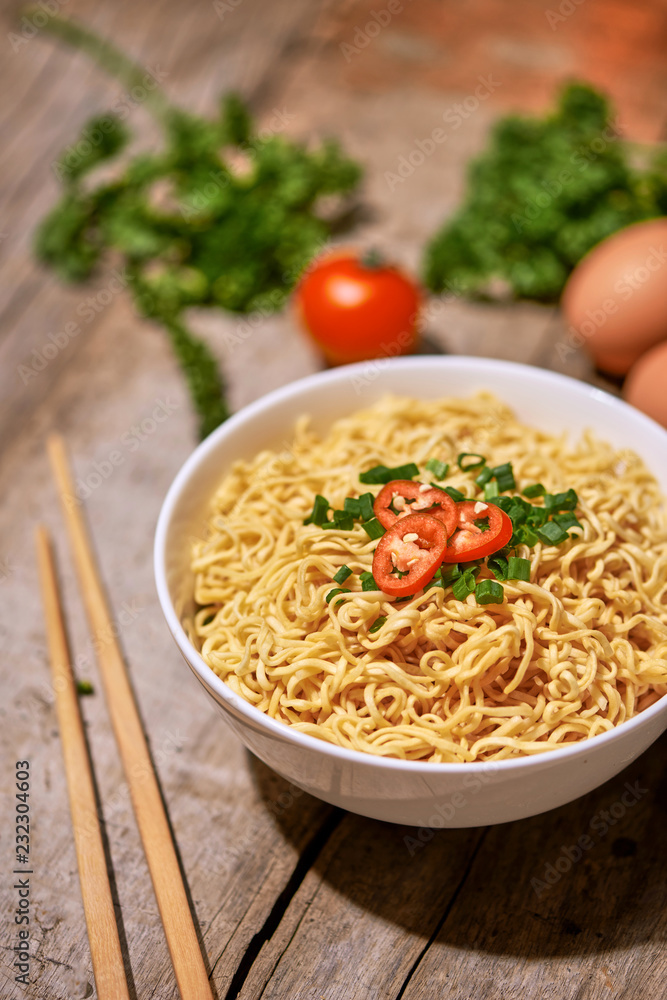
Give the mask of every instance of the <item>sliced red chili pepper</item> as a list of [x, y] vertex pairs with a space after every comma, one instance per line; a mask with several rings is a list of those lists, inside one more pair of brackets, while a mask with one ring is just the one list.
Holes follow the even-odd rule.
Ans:
[[393, 526], [382, 536], [374, 553], [372, 572], [377, 585], [387, 594], [398, 597], [410, 595], [421, 589], [433, 576], [441, 562], [447, 543], [447, 530], [441, 520], [426, 513], [416, 513], [397, 519]]
[[445, 524], [448, 536], [454, 532], [458, 522], [458, 516], [455, 503], [448, 494], [441, 490], [422, 483], [408, 480], [393, 480], [384, 486], [374, 502], [374, 513], [383, 526], [389, 530], [400, 518], [421, 512], [427, 513]]
[[458, 519], [457, 529], [449, 539], [443, 558], [444, 563], [467, 562], [483, 558], [503, 548], [510, 540], [513, 529], [511, 520], [503, 510], [491, 503], [480, 501], [461, 501], [456, 504]]

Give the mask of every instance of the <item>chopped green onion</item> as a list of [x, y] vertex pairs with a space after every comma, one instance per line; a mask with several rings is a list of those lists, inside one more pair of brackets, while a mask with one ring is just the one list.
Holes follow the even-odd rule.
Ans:
[[567, 532], [559, 525], [553, 521], [548, 521], [541, 527], [537, 528], [537, 533], [540, 539], [548, 545], [558, 545], [567, 540], [569, 536]]
[[505, 581], [508, 577], [508, 559], [503, 556], [493, 555], [488, 558], [487, 563], [488, 568], [498, 581]]
[[493, 474], [498, 484], [499, 491], [503, 492], [511, 489], [515, 489], [516, 485], [511, 463], [507, 462], [493, 468]]
[[499, 487], [497, 482], [493, 481], [490, 481], [485, 484], [484, 489], [484, 500], [492, 500], [496, 498], [499, 494]]
[[466, 498], [465, 494], [453, 487], [445, 487], [444, 490], [450, 497], [450, 498], [456, 502], [464, 501]]
[[377, 632], [384, 625], [387, 620], [387, 616], [379, 616], [375, 621], [372, 626], [368, 630], [370, 634]]
[[362, 523], [363, 528], [371, 539], [379, 539], [384, 535], [385, 529], [376, 517], [374, 517], [368, 521]]
[[494, 580], [486, 579], [477, 584], [475, 591], [475, 596], [478, 604], [482, 605], [503, 603], [504, 597], [504, 591], [501, 583]]
[[535, 483], [537, 484], [527, 486], [521, 491], [525, 497], [530, 499], [545, 495], [546, 490], [542, 483]]
[[370, 491], [358, 497], [359, 507], [359, 516], [363, 522], [372, 519], [374, 515], [373, 508], [375, 497]]
[[545, 508], [550, 511], [573, 511], [576, 507], [578, 503], [578, 497], [576, 493], [572, 488], [564, 492], [553, 495], [547, 493], [544, 497]]
[[531, 548], [540, 540], [534, 530], [526, 524], [516, 526], [509, 544], [511, 548], [520, 544], [524, 544]]
[[490, 466], [485, 466], [476, 478], [475, 483], [481, 488], [485, 486], [493, 477], [493, 470]]
[[450, 564], [445, 570], [445, 564], [441, 565], [440, 573], [442, 581], [442, 585], [446, 587], [450, 585], [462, 574], [458, 563]]
[[425, 469], [433, 473], [436, 479], [441, 480], [445, 478], [449, 469], [449, 464], [436, 459], [431, 459], [426, 462]]
[[577, 527], [582, 528], [583, 526], [572, 512], [568, 511], [568, 512], [554, 514], [552, 520], [558, 524], [562, 529], [568, 529], [571, 527]]
[[404, 465], [392, 468], [382, 465], [378, 465], [360, 474], [359, 478], [362, 483], [367, 484], [386, 484], [395, 479], [411, 479], [419, 473], [418, 465], [412, 463], [408, 463]]
[[334, 598], [339, 595], [343, 595], [351, 592], [348, 588], [336, 588], [327, 593], [325, 600], [328, 603]]
[[549, 513], [547, 509], [543, 507], [533, 506], [526, 520], [528, 525], [533, 528], [538, 528], [545, 524], [548, 519]]
[[[478, 453], [460, 453], [457, 458], [457, 463], [460, 469], [465, 472], [481, 468], [486, 464], [486, 458]], [[476, 459], [479, 461], [465, 462], [465, 459]]]
[[508, 560], [508, 566], [507, 579], [512, 580], [529, 581], [531, 564], [529, 560], [524, 558], [514, 556], [510, 556]]
[[346, 497], [344, 503], [344, 511], [352, 515], [354, 519], [360, 517], [360, 502], [358, 498]]
[[347, 565], [343, 565], [336, 573], [333, 578], [334, 582], [340, 584], [344, 583], [353, 572]]
[[475, 583], [476, 569], [467, 569], [458, 577], [453, 581], [452, 590], [454, 597], [458, 600], [462, 601], [475, 590]]
[[329, 503], [322, 495], [316, 495], [311, 514], [303, 521], [304, 525], [313, 524], [321, 526], [326, 522], [328, 510], [330, 509]]
[[481, 517], [474, 520], [475, 526], [479, 528], [482, 533], [490, 530], [490, 526], [488, 516], [486, 517]]
[[354, 527], [354, 519], [351, 513], [344, 510], [333, 510], [333, 520], [322, 525], [323, 529], [329, 529], [352, 530]]
[[381, 589], [377, 584], [372, 573], [368, 571], [365, 571], [360, 574], [360, 578], [362, 586], [362, 591], [377, 591]]

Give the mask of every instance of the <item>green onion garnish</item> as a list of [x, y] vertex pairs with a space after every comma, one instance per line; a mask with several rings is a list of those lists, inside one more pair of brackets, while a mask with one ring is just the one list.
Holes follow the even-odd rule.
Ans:
[[348, 588], [336, 588], [327, 593], [325, 600], [328, 603], [334, 598], [339, 595], [343, 595], [351, 592]]
[[515, 529], [509, 544], [511, 548], [520, 544], [524, 544], [531, 548], [540, 540], [532, 528], [527, 525], [518, 525]]
[[354, 527], [354, 519], [352, 514], [344, 510], [333, 510], [333, 520], [322, 525], [323, 529], [329, 529], [352, 530]]
[[445, 564], [442, 565], [440, 571], [442, 581], [442, 585], [446, 587], [450, 585], [462, 574], [458, 563], [448, 565], [445, 570]]
[[322, 495], [316, 495], [311, 514], [303, 521], [304, 525], [313, 524], [321, 526], [326, 522], [328, 510], [330, 509], [329, 503]]
[[360, 578], [362, 586], [362, 591], [377, 591], [381, 589], [377, 584], [372, 573], [367, 571], [365, 571], [360, 574]]
[[493, 468], [493, 474], [498, 484], [499, 491], [503, 492], [511, 489], [515, 489], [516, 485], [511, 463], [507, 462]]
[[503, 603], [504, 597], [504, 591], [501, 583], [494, 580], [485, 579], [476, 585], [475, 592], [475, 596], [478, 604], [482, 605]]
[[450, 498], [456, 502], [464, 501], [466, 498], [465, 494], [453, 487], [445, 487], [444, 490], [450, 497]]
[[530, 499], [545, 495], [546, 490], [542, 483], [537, 483], [526, 487], [522, 491], [524, 496]]
[[492, 500], [496, 498], [499, 494], [499, 487], [497, 481], [490, 481], [485, 484], [484, 489], [484, 500]]
[[395, 479], [411, 479], [419, 473], [418, 466], [414, 463], [409, 463], [404, 465], [392, 468], [382, 465], [378, 465], [360, 474], [359, 478], [362, 483], [367, 484], [386, 484]]
[[546, 493], [544, 499], [545, 508], [550, 511], [573, 511], [576, 507], [578, 503], [578, 497], [576, 493], [572, 488], [564, 492], [553, 495]]
[[490, 466], [485, 466], [475, 479], [475, 483], [481, 488], [485, 486], [493, 477], [493, 470]]
[[476, 569], [467, 569], [453, 581], [452, 590], [454, 597], [458, 600], [462, 601], [475, 590], [475, 583]]
[[359, 503], [359, 516], [362, 521], [367, 521], [373, 518], [374, 515], [373, 508], [375, 497], [371, 492], [367, 492], [359, 497], [358, 501]]
[[531, 565], [529, 560], [521, 557], [510, 556], [508, 560], [508, 566], [507, 579], [511, 580], [530, 581], [530, 571]]
[[375, 633], [384, 625], [387, 620], [387, 616], [379, 616], [375, 621], [369, 629], [369, 634]]
[[333, 581], [339, 584], [344, 583], [353, 572], [347, 565], [343, 565], [337, 572], [333, 577]]
[[[465, 472], [481, 468], [486, 464], [486, 458], [480, 454], [474, 453], [460, 453], [457, 458], [457, 463], [460, 469]], [[474, 459], [477, 461], [468, 462], [464, 461], [467, 459]]]
[[358, 498], [346, 497], [344, 503], [344, 511], [350, 514], [354, 518], [360, 517], [360, 502]]
[[449, 469], [449, 464], [436, 459], [430, 459], [425, 466], [426, 470], [432, 472], [436, 479], [441, 480], [445, 478]]
[[363, 528], [371, 539], [379, 539], [384, 535], [385, 529], [376, 517], [373, 518], [361, 524]]
[[534, 528], [540, 527], [547, 522], [549, 513], [546, 508], [542, 507], [533, 506], [526, 520], [528, 525]]
[[482, 533], [490, 530], [490, 526], [488, 516], [486, 517], [476, 518], [474, 521], [475, 526], [479, 528]]
[[503, 556], [497, 555], [488, 556], [487, 565], [489, 569], [498, 581], [505, 581], [508, 577], [508, 559]]
[[558, 524], [554, 521], [548, 521], [541, 527], [537, 528], [537, 533], [540, 539], [548, 545], [558, 545], [568, 539], [568, 533]]
[[558, 524], [562, 529], [568, 529], [571, 527], [577, 527], [582, 528], [583, 526], [573, 513], [569, 511], [566, 512], [554, 514], [552, 520]]

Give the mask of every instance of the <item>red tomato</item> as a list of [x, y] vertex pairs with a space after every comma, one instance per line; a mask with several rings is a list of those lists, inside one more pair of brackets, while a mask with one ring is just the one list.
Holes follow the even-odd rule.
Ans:
[[380, 589], [389, 595], [400, 597], [413, 594], [432, 578], [441, 562], [447, 543], [447, 531], [442, 521], [426, 513], [408, 515], [400, 519], [382, 536], [374, 553], [372, 573]]
[[485, 501], [460, 501], [456, 505], [458, 512], [458, 529], [449, 539], [442, 561], [447, 563], [466, 562], [483, 558], [503, 548], [509, 541], [513, 532], [512, 522], [507, 514], [498, 507]]
[[[423, 512], [442, 521], [445, 525], [449, 537], [458, 525], [458, 513], [455, 502], [442, 490], [409, 480], [394, 480], [385, 485], [378, 495], [374, 503], [374, 514], [385, 528], [390, 528], [400, 519], [418, 512]], [[413, 503], [404, 503], [410, 499], [414, 499]]]
[[376, 261], [370, 254], [360, 258], [348, 253], [326, 256], [309, 269], [296, 289], [294, 300], [303, 325], [319, 346], [330, 363], [340, 364], [408, 353], [415, 348], [417, 341], [417, 325], [420, 296], [417, 286], [396, 268]]

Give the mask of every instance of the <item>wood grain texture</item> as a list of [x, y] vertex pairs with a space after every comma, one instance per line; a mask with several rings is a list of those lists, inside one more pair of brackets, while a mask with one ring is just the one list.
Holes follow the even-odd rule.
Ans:
[[[33, 762], [36, 869], [31, 992], [16, 984], [7, 959], [15, 942], [9, 920], [0, 925], [0, 995], [7, 1000], [76, 1000], [94, 994], [46, 647], [38, 607], [32, 536], [36, 521], [50, 525], [61, 560], [63, 591], [76, 674], [92, 681], [96, 692], [82, 707], [110, 853], [112, 888], [132, 997], [176, 1000], [178, 994], [141, 845], [103, 699], [93, 650], [65, 547], [44, 449], [45, 437], [56, 428], [65, 435], [104, 573], [115, 631], [129, 667], [218, 1000], [267, 997], [346, 998], [538, 998], [613, 1000], [660, 996], [667, 969], [664, 948], [666, 890], [662, 857], [664, 740], [616, 780], [573, 805], [532, 820], [488, 830], [429, 832], [389, 826], [338, 812], [286, 784], [242, 749], [182, 663], [162, 621], [151, 575], [152, 536], [160, 505], [172, 478], [195, 444], [196, 424], [176, 365], [160, 329], [137, 318], [126, 293], [120, 292], [34, 377], [23, 383], [17, 371], [68, 322], [80, 320], [79, 305], [109, 285], [111, 264], [87, 287], [63, 288], [30, 257], [31, 231], [58, 194], [50, 164], [88, 118], [119, 98], [119, 88], [86, 61], [38, 34], [14, 54], [6, 37], [16, 10], [8, 3], [0, 15], [2, 168], [0, 239], [0, 673], [0, 812], [11, 815], [13, 761], [28, 757]], [[403, 87], [402, 61], [423, 58], [424, 46], [396, 21], [372, 44], [396, 53], [394, 77], [376, 78], [347, 63], [339, 47], [366, 15], [357, 4], [245, 0], [219, 17], [211, 3], [68, 0], [66, 14], [82, 17], [148, 67], [161, 66], [170, 98], [204, 113], [213, 111], [220, 91], [233, 85], [249, 96], [262, 123], [278, 108], [288, 113], [287, 132], [308, 139], [335, 133], [367, 169], [363, 201], [353, 238], [364, 246], [375, 242], [409, 268], [418, 267], [420, 247], [461, 196], [466, 159], [481, 149], [495, 112], [485, 104], [402, 184], [391, 189], [385, 177], [464, 93]], [[477, 305], [450, 299], [434, 303], [427, 331], [440, 350], [514, 359], [596, 381], [582, 351], [558, 351], [567, 334], [553, 310], [533, 305]], [[263, 319], [236, 347], [229, 347], [238, 319], [211, 312], [191, 316], [221, 361], [234, 409], [322, 364], [287, 313]], [[649, 790], [592, 847], [538, 899], [532, 884], [623, 792], [636, 778]], [[146, 143], [154, 141], [151, 124], [140, 107], [132, 116]], [[8, 880], [0, 881], [0, 911], [10, 915], [14, 900]], [[12, 829], [1, 824], [0, 857], [10, 857]], [[122, 458], [111, 474], [102, 475], [113, 450]], [[471, 79], [486, 71], [482, 60], [470, 64]]]

